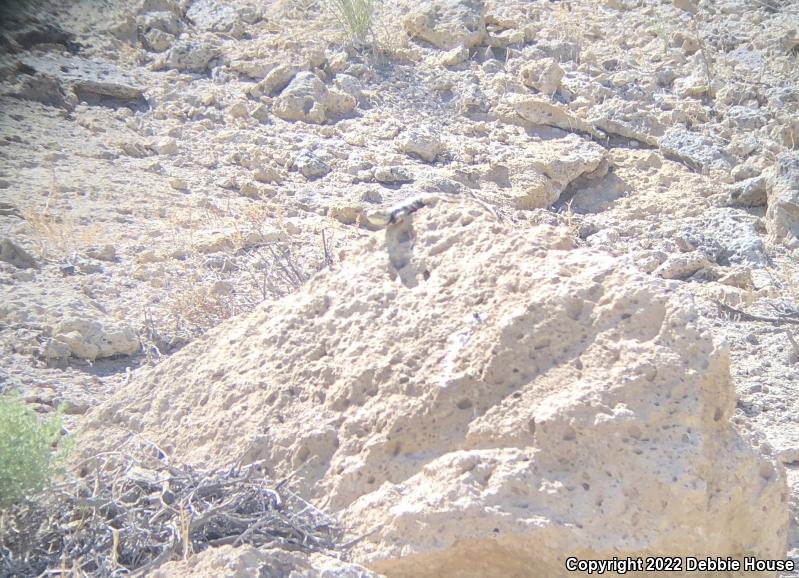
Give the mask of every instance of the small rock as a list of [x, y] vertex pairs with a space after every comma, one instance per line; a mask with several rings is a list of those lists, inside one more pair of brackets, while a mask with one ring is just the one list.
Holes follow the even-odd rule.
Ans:
[[239, 189], [239, 193], [243, 196], [254, 199], [260, 199], [262, 195], [260, 187], [254, 183], [250, 181], [246, 181], [241, 183]]
[[281, 91], [290, 83], [298, 71], [296, 67], [286, 64], [281, 64], [270, 71], [266, 76], [258, 85], [259, 89], [263, 95], [269, 96]]
[[308, 153], [304, 153], [295, 159], [294, 165], [301, 174], [309, 180], [319, 178], [329, 173], [331, 169], [326, 163], [314, 155]]
[[22, 99], [35, 101], [47, 105], [57, 107], [61, 107], [65, 106], [66, 100], [66, 95], [60, 81], [56, 77], [41, 73], [36, 73], [32, 75], [24, 77], [17, 88], [9, 95]]
[[731, 171], [731, 178], [736, 182], [737, 182], [756, 177], [760, 175], [760, 170], [756, 167], [747, 163], [736, 165]]
[[383, 201], [383, 197], [381, 193], [374, 189], [367, 189], [362, 192], [360, 197], [362, 201], [372, 203], [380, 203]]
[[459, 46], [447, 51], [440, 56], [439, 61], [443, 66], [453, 67], [465, 62], [469, 57], [469, 50], [463, 46]]
[[669, 256], [665, 263], [654, 270], [653, 275], [666, 279], [677, 280], [685, 280], [696, 273], [703, 268], [710, 267], [712, 264], [704, 254], [698, 251]]
[[754, 285], [751, 270], [746, 267], [735, 267], [724, 275], [717, 281], [720, 283], [741, 289], [748, 290], [752, 289]]
[[169, 183], [172, 188], [176, 190], [183, 191], [188, 190], [188, 186], [187, 182], [183, 179], [178, 177], [170, 178]]
[[0, 240], [0, 260], [8, 263], [20, 269], [35, 268], [37, 265], [34, 257], [21, 247], [9, 239], [4, 238]]
[[238, 101], [230, 106], [227, 112], [230, 117], [235, 118], [245, 118], [249, 116], [249, 112], [247, 104], [245, 101]]
[[529, 87], [533, 88], [546, 95], [551, 95], [556, 92], [564, 75], [564, 71], [553, 58], [548, 58], [525, 64], [520, 70], [520, 76], [523, 84]]
[[795, 244], [799, 239], [799, 152], [792, 151], [782, 154], [777, 160], [777, 165], [771, 190], [768, 195], [768, 207], [766, 215], [768, 232], [774, 241], [783, 241]]
[[390, 184], [412, 182], [414, 179], [410, 170], [401, 166], [382, 166], [374, 168], [373, 176], [376, 181], [383, 183]]
[[176, 140], [170, 137], [164, 137], [152, 143], [151, 147], [158, 155], [174, 155], [178, 153], [179, 149]]
[[430, 130], [411, 129], [403, 134], [398, 140], [398, 148], [403, 152], [416, 155], [426, 162], [433, 162], [438, 155], [442, 152], [443, 148], [442, 144], [438, 137]]
[[328, 216], [344, 224], [349, 225], [354, 224], [363, 218], [364, 211], [362, 206], [358, 204], [346, 203], [341, 203], [331, 206], [328, 210]]
[[726, 187], [728, 196], [726, 202], [729, 205], [747, 206], [753, 207], [766, 205], [768, 185], [768, 180], [763, 176], [759, 176], [737, 182]]
[[102, 321], [85, 317], [67, 317], [58, 323], [53, 329], [54, 339], [68, 347], [72, 355], [79, 358], [91, 360], [119, 355], [131, 355], [139, 350], [140, 345], [135, 333], [131, 328], [121, 322]]
[[351, 110], [357, 105], [356, 100], [350, 95], [336, 91], [328, 91], [323, 82], [314, 74], [310, 72], [300, 72], [273, 102], [273, 113], [284, 120], [295, 121], [303, 121], [308, 123], [321, 124], [326, 121], [329, 115], [342, 114]]
[[87, 247], [84, 252], [87, 257], [99, 260], [101, 261], [112, 262], [116, 260], [116, 250], [114, 245], [110, 244], [105, 244], [101, 245], [98, 245]]
[[175, 40], [175, 36], [169, 33], [159, 29], [153, 29], [143, 35], [143, 42], [146, 48], [152, 52], [161, 53], [167, 50], [172, 45]]
[[211, 61], [218, 57], [220, 53], [219, 48], [212, 44], [206, 42], [195, 40], [178, 40], [159, 60], [155, 65], [155, 69], [174, 69], [183, 72], [205, 73], [208, 69]]
[[83, 415], [91, 408], [86, 402], [80, 401], [70, 398], [64, 398], [58, 407], [67, 415]]
[[264, 104], [260, 104], [251, 112], [251, 116], [256, 119], [260, 122], [265, 122], [269, 117], [269, 107]]
[[253, 173], [253, 178], [257, 181], [263, 183], [274, 183], [278, 184], [283, 182], [284, 177], [276, 168], [269, 166], [256, 169]]
[[445, 49], [451, 49], [460, 45], [470, 48], [479, 44], [486, 36], [485, 9], [485, 3], [481, 0], [429, 0], [415, 5], [403, 22], [404, 30], [413, 38], [419, 38], [432, 44], [438, 48]]
[[39, 355], [49, 361], [62, 361], [66, 360], [70, 357], [72, 352], [65, 342], [63, 343], [52, 338], [48, 338], [46, 342], [42, 346], [39, 351]]
[[357, 78], [348, 74], [338, 74], [335, 79], [334, 84], [340, 91], [353, 97], [356, 101], [361, 99], [363, 87], [361, 81]]

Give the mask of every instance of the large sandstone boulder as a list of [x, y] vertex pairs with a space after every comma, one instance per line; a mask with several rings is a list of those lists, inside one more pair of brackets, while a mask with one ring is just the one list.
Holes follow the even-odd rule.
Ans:
[[484, 39], [486, 34], [485, 21], [485, 2], [481, 0], [429, 0], [425, 2], [409, 4], [409, 12], [405, 17], [403, 23], [406, 32], [413, 37], [417, 37], [432, 44], [438, 48], [445, 49], [450, 49], [462, 46], [467, 48], [477, 45]]
[[759, 451], [729, 422], [735, 403], [726, 349], [714, 342], [679, 284], [638, 273], [626, 262], [594, 249], [577, 248], [567, 231], [544, 226], [519, 232], [499, 223], [481, 206], [447, 200], [420, 209], [397, 225], [369, 237], [348, 254], [337, 271], [315, 277], [299, 294], [225, 323], [151, 370], [141, 373], [92, 416], [80, 439], [99, 450], [132, 430], [151, 439], [176, 459], [217, 467], [260, 460], [276, 478], [291, 474], [299, 492], [335, 512], [356, 538], [352, 560], [389, 576], [566, 576], [565, 557], [600, 558], [641, 554], [784, 557], [787, 530], [785, 474], [767, 450]]
[[768, 195], [767, 226], [770, 235], [774, 241], [782, 241], [794, 247], [799, 247], [799, 154], [794, 152], [781, 154], [776, 167], [771, 190]]

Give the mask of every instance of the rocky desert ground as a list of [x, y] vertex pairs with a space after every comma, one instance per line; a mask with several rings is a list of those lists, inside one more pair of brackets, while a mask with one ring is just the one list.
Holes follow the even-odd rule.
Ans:
[[[574, 576], [566, 561], [672, 557], [684, 567], [641, 569], [629, 575], [798, 576], [775, 568], [689, 570], [688, 557], [799, 561], [799, 3], [795, 0], [384, 0], [35, 0], [2, 5], [0, 21], [0, 394], [16, 393], [41, 416], [63, 413], [63, 435], [74, 443], [63, 478], [7, 515], [0, 532], [0, 576], [273, 577]], [[375, 10], [359, 32], [341, 10]]]

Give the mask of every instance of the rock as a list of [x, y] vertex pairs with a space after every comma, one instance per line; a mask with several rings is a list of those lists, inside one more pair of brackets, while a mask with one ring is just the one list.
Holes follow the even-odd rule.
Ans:
[[347, 225], [353, 225], [363, 218], [364, 210], [362, 206], [356, 203], [338, 203], [329, 207], [328, 212], [329, 217]]
[[285, 178], [277, 168], [269, 166], [265, 166], [256, 169], [253, 173], [253, 178], [257, 181], [263, 183], [275, 183], [277, 184], [282, 183]]
[[414, 180], [412, 173], [406, 167], [398, 166], [379, 166], [374, 169], [373, 174], [374, 179], [380, 183], [391, 184], [411, 182]]
[[337, 89], [343, 93], [347, 94], [354, 98], [357, 101], [362, 97], [363, 85], [359, 79], [351, 75], [344, 73], [336, 75], [334, 83]]
[[102, 321], [88, 317], [75, 317], [67, 316], [53, 328], [53, 339], [67, 346], [73, 356], [92, 361], [99, 358], [105, 358], [120, 355], [132, 355], [139, 350], [140, 345], [135, 333], [130, 327], [123, 323], [106, 320]]
[[706, 94], [710, 89], [709, 81], [704, 73], [696, 72], [688, 76], [674, 80], [673, 85], [674, 90], [677, 95], [683, 98], [692, 97], [700, 97]]
[[[90, 105], [99, 105], [143, 107], [147, 104], [143, 94], [143, 90], [128, 73], [108, 62], [101, 62], [73, 56], [53, 55], [42, 55], [40, 56], [29, 56], [21, 60], [25, 67], [40, 74], [35, 76], [45, 83], [37, 88], [44, 94], [51, 94], [50, 99], [60, 100], [59, 92], [73, 92], [76, 98]], [[57, 83], [62, 89], [56, 87], [52, 79], [57, 79]]]
[[17, 87], [9, 95], [17, 98], [39, 102], [48, 106], [63, 107], [66, 102], [66, 96], [60, 81], [56, 77], [41, 73], [37, 73], [23, 77]]
[[21, 247], [8, 238], [2, 238], [0, 241], [0, 260], [8, 263], [20, 269], [35, 268], [37, 267], [34, 257]]
[[469, 56], [469, 50], [462, 45], [445, 52], [440, 56], [439, 61], [442, 65], [450, 67], [456, 66], [468, 60]]
[[150, 148], [160, 155], [174, 155], [179, 152], [179, 148], [175, 139], [170, 137], [163, 137], [153, 142], [150, 146]]
[[183, 23], [176, 13], [170, 10], [156, 10], [137, 15], [136, 21], [139, 32], [145, 35], [153, 30], [159, 30], [173, 36], [179, 35], [184, 29]]
[[173, 35], [158, 29], [153, 29], [143, 35], [143, 41], [147, 49], [153, 52], [160, 53], [165, 51], [174, 43], [175, 39]]
[[[527, 209], [546, 208], [555, 203], [568, 185], [581, 176], [591, 174], [602, 166], [606, 156], [606, 150], [598, 144], [570, 134], [567, 138], [543, 141], [526, 149], [522, 154], [515, 153], [513, 157], [496, 166], [495, 170], [504, 167], [508, 175], [510, 190], [502, 190], [501, 194], [510, 197], [514, 206], [519, 209]], [[605, 173], [608, 166], [604, 163]]]
[[116, 249], [114, 245], [110, 244], [104, 244], [102, 245], [89, 246], [84, 251], [85, 255], [90, 258], [108, 262], [112, 262], [116, 260]]
[[292, 80], [298, 71], [296, 67], [286, 64], [280, 64], [271, 70], [266, 76], [258, 85], [259, 89], [263, 95], [270, 96], [283, 90]]
[[124, 83], [120, 81], [87, 79], [78, 81], [73, 84], [73, 89], [78, 98], [89, 103], [94, 103], [107, 99], [135, 104], [143, 102], [143, 92], [141, 88]]
[[771, 189], [768, 195], [768, 207], [766, 215], [768, 232], [773, 242], [783, 242], [791, 246], [795, 245], [799, 246], [799, 152], [785, 152], [778, 158]]
[[698, 251], [673, 255], [670, 255], [665, 262], [654, 270], [653, 275], [666, 279], [677, 280], [685, 280], [699, 271], [712, 265], [711, 261], [702, 253]]
[[695, 0], [673, 0], [674, 6], [682, 10], [691, 14], [696, 14], [698, 8]]
[[246, 118], [249, 116], [249, 112], [247, 102], [242, 100], [239, 100], [230, 106], [227, 111], [228, 116], [232, 118]]
[[220, 50], [216, 45], [209, 42], [198, 40], [185, 40], [181, 38], [171, 46], [169, 50], [161, 56], [154, 66], [155, 70], [171, 69], [191, 73], [206, 73], [212, 60], [220, 56]]
[[328, 90], [320, 79], [314, 74], [310, 72], [299, 72], [288, 86], [275, 99], [273, 105], [273, 113], [284, 120], [295, 121], [303, 121], [308, 123], [321, 124], [331, 117], [344, 114], [354, 109], [357, 103], [352, 96], [333, 90]]
[[724, 272], [717, 282], [744, 290], [752, 290], [754, 285], [753, 280], [752, 273], [750, 269], [746, 267], [733, 267], [731, 270]]
[[232, 546], [213, 547], [194, 555], [183, 561], [168, 562], [150, 574], [151, 578], [242, 578], [250, 576], [297, 578], [315, 576], [323, 578], [378, 578], [378, 576], [364, 568], [321, 553], [306, 554], [302, 552], [277, 548], [271, 549], [266, 547], [258, 548], [246, 545], [236, 548]]
[[486, 34], [484, 12], [485, 14], [485, 4], [483, 0], [429, 0], [419, 3], [413, 3], [408, 5], [409, 12], [403, 22], [404, 29], [413, 38], [419, 38], [432, 44], [438, 48], [449, 50], [461, 46], [468, 48], [478, 45], [484, 39]]
[[657, 140], [661, 150], [665, 156], [677, 159], [700, 171], [714, 170], [729, 171], [733, 163], [729, 154], [725, 152], [721, 145], [708, 136], [682, 129], [676, 128], [668, 131], [663, 137]]
[[186, 12], [186, 16], [197, 28], [208, 31], [225, 33], [238, 39], [244, 31], [241, 20], [241, 16], [233, 6], [211, 0], [194, 0], [190, 5]]
[[303, 153], [294, 160], [294, 166], [302, 175], [308, 179], [315, 179], [323, 176], [330, 172], [331, 168], [323, 161], [311, 153], [306, 152]]
[[188, 183], [183, 179], [178, 177], [174, 177], [169, 179], [169, 183], [172, 188], [176, 190], [183, 191], [188, 190]]
[[90, 408], [89, 404], [84, 401], [76, 400], [72, 398], [64, 398], [58, 408], [66, 415], [82, 415], [88, 412]]
[[767, 199], [768, 179], [763, 176], [759, 176], [743, 180], [731, 185], [726, 186], [727, 195], [726, 204], [733, 206], [746, 206], [753, 207], [765, 205]]
[[594, 127], [585, 120], [576, 116], [563, 106], [553, 103], [547, 97], [535, 96], [531, 97], [519, 95], [512, 95], [498, 111], [504, 120], [512, 122], [517, 116], [534, 125], [540, 125], [556, 127], [570, 132], [575, 131], [591, 134], [595, 136], [601, 136]]
[[60, 362], [68, 360], [72, 354], [70, 347], [65, 343], [63, 343], [52, 338], [47, 338], [39, 350], [39, 356], [48, 362]]
[[548, 58], [524, 64], [520, 70], [520, 75], [522, 83], [529, 87], [533, 88], [546, 95], [551, 95], [556, 92], [564, 75], [564, 71], [553, 58]]
[[443, 145], [437, 136], [431, 130], [412, 129], [405, 132], [399, 138], [397, 144], [399, 150], [408, 154], [416, 155], [426, 162], [433, 162], [436, 158], [443, 150]]
[[239, 317], [136, 376], [89, 416], [80, 434], [85, 450], [94, 454], [135, 432], [169, 450], [171, 458], [212, 468], [261, 461], [274, 479], [302, 469], [295, 492], [329, 506], [357, 541], [349, 551], [353, 561], [390, 576], [567, 576], [563, 553], [576, 552], [588, 559], [667, 552], [672, 556], [695, 555], [697, 544], [719, 556], [783, 558], [787, 534], [785, 474], [774, 456], [756, 449], [730, 420], [736, 406], [726, 347], [716, 344], [687, 292], [675, 291], [672, 283], [635, 271], [627, 261], [593, 249], [576, 247], [571, 231], [545, 226], [514, 228], [500, 224], [478, 204], [454, 199], [429, 203], [383, 233], [369, 236], [350, 250], [335, 270], [318, 275], [296, 294]]

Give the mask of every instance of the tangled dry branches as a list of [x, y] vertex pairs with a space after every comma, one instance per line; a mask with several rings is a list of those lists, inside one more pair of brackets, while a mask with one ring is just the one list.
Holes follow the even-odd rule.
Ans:
[[287, 489], [284, 483], [275, 483], [259, 475], [258, 464], [214, 472], [171, 465], [166, 454], [156, 447], [137, 438], [131, 438], [133, 446], [93, 457], [92, 475], [59, 485], [45, 494], [0, 513], [0, 576], [70, 575], [75, 576], [142, 576], [166, 562], [213, 546], [250, 544], [256, 546], [272, 546], [292, 550], [331, 552], [337, 548], [339, 533], [332, 519]]

